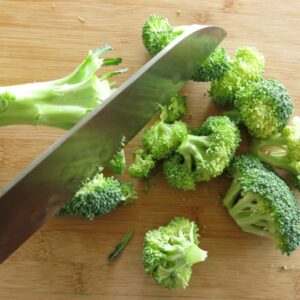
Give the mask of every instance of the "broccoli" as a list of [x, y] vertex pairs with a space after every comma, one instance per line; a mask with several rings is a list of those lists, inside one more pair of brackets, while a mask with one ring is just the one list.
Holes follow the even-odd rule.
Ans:
[[266, 139], [279, 132], [286, 126], [293, 110], [293, 103], [285, 88], [275, 80], [263, 80], [258, 82], [253, 82], [249, 84], [237, 94], [237, 100], [235, 103], [237, 112], [240, 116], [242, 122], [247, 128], [251, 135], [257, 138]]
[[155, 279], [158, 284], [168, 289], [185, 288], [188, 286], [192, 271], [192, 266], [197, 263], [205, 260], [207, 256], [207, 252], [199, 248], [199, 240], [198, 227], [194, 222], [182, 217], [176, 217], [166, 226], [153, 230], [148, 231], [145, 236], [143, 254], [143, 261], [145, 270], [147, 274]]
[[223, 76], [223, 75], [227, 70], [229, 66], [229, 57], [224, 47], [217, 47], [213, 53], [209, 56], [197, 71], [193, 74], [192, 79], [193, 81], [202, 82], [206, 82], [215, 80]]
[[113, 76], [124, 72], [126, 70], [121, 70], [105, 73], [102, 77], [98, 78], [95, 74], [100, 67], [105, 66], [117, 65], [121, 62], [121, 58], [99, 58], [99, 56], [112, 49], [110, 46], [105, 46], [94, 51], [90, 51], [84, 60], [75, 71], [63, 78], [57, 80], [46, 82], [40, 82], [4, 87], [0, 87], [0, 126], [17, 124], [44, 125], [67, 129], [71, 128], [74, 125], [87, 114], [93, 110], [113, 92], [112, 83], [108, 79]]
[[[177, 37], [183, 33], [189, 26], [177, 26], [175, 27], [171, 26], [167, 18], [161, 16], [151, 15], [147, 20], [144, 25], [142, 31], [142, 37], [144, 45], [147, 50], [151, 56], [155, 55], [159, 52]], [[227, 69], [228, 65], [228, 56], [224, 48], [219, 47], [210, 55], [192, 77], [191, 79], [195, 81], [209, 81], [217, 79], [222, 76]]]
[[274, 173], [268, 170], [254, 157], [241, 155], [232, 162], [231, 175], [234, 179], [223, 201], [224, 205], [231, 216], [243, 231], [274, 240], [276, 247], [280, 249], [282, 253], [289, 255], [297, 248], [300, 243], [300, 210], [297, 199], [283, 180]]
[[137, 194], [132, 184], [125, 184], [112, 177], [106, 177], [101, 173], [97, 173], [93, 178], [84, 182], [73, 198], [59, 211], [57, 215], [72, 215], [85, 217], [91, 220], [97, 216], [106, 214], [115, 209], [118, 205], [131, 203], [137, 198]]
[[163, 172], [165, 177], [167, 181], [172, 187], [180, 189], [185, 191], [190, 190], [195, 190], [196, 188], [197, 178], [195, 170], [189, 168], [186, 163], [183, 156], [178, 153], [176, 153], [163, 162]]
[[142, 29], [142, 37], [144, 45], [150, 55], [154, 56], [159, 52], [173, 40], [178, 36], [183, 33], [183, 29], [177, 28], [173, 28], [170, 24], [167, 18], [162, 16], [151, 15], [145, 23]]
[[252, 142], [251, 148], [253, 154], [257, 155], [261, 161], [265, 162], [274, 167], [286, 170], [292, 173], [296, 178], [297, 183], [297, 187], [300, 188], [300, 122], [300, 117], [295, 116], [291, 121], [281, 132], [274, 135], [267, 139], [261, 140], [255, 138]]
[[143, 137], [142, 141], [144, 146], [152, 155], [154, 159], [159, 160], [167, 157], [175, 151], [182, 141], [188, 134], [187, 126], [184, 122], [176, 121], [172, 124], [168, 124], [160, 120], [155, 122], [152, 126], [144, 131]]
[[134, 178], [142, 179], [143, 178], [148, 178], [152, 170], [155, 166], [155, 161], [152, 155], [148, 153], [144, 150], [144, 149], [140, 148], [134, 152], [134, 164], [130, 165], [128, 170], [131, 176]]
[[[171, 186], [186, 190], [195, 189], [195, 181], [208, 181], [222, 174], [224, 170], [229, 164], [240, 142], [240, 132], [234, 123], [226, 116], [212, 116], [207, 119], [200, 127], [193, 130], [181, 143], [177, 150], [181, 157], [172, 158], [164, 163], [164, 173], [167, 180]], [[182, 180], [180, 180], [180, 176], [182, 176]]]
[[126, 160], [125, 153], [124, 149], [122, 149], [116, 153], [110, 161], [108, 165], [108, 168], [116, 174], [118, 175], [122, 175], [125, 171], [126, 167]]
[[211, 86], [209, 93], [211, 97], [214, 102], [223, 106], [230, 105], [234, 105], [236, 100], [236, 95], [239, 90], [243, 90], [248, 83], [254, 81], [258, 81], [263, 78], [264, 68], [264, 58], [262, 54], [258, 52], [255, 48], [249, 47], [241, 47], [236, 50], [234, 58], [228, 62], [228, 67], [222, 77], [212, 81]]
[[187, 108], [186, 101], [186, 97], [184, 96], [176, 95], [171, 98], [171, 99], [169, 104], [162, 107], [162, 109], [160, 115], [160, 120], [166, 123], [172, 123], [178, 120], [186, 114]]

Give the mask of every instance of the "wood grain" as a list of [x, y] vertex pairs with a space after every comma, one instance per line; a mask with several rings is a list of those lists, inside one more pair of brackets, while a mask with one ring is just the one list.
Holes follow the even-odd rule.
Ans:
[[[52, 299], [59, 300], [96, 299], [129, 300], [150, 299], [270, 299], [300, 300], [300, 251], [295, 252], [290, 258], [281, 256], [270, 241], [243, 233], [236, 226], [221, 206], [220, 197], [226, 190], [230, 181], [221, 177], [209, 183], [201, 183], [197, 191], [185, 193], [171, 189], [159, 173], [154, 180], [155, 185], [148, 194], [143, 192], [144, 182], [135, 182], [141, 197], [136, 204], [126, 207], [122, 207], [108, 215], [91, 222], [77, 218], [66, 218], [54, 219], [46, 225], [0, 266], [0, 299]], [[89, 49], [93, 49], [102, 44], [108, 43], [114, 46], [114, 55], [124, 57], [124, 66], [131, 68], [120, 80], [124, 80], [146, 62], [149, 58], [143, 47], [140, 36], [141, 26], [150, 13], [166, 15], [173, 24], [211, 23], [221, 25], [229, 32], [224, 44], [232, 55], [236, 47], [243, 45], [255, 46], [266, 55], [266, 78], [275, 78], [286, 86], [295, 102], [295, 114], [300, 114], [300, 69], [299, 0], [262, 0], [169, 1], [67, 0], [54, 1], [38, 0], [31, 1], [0, 0], [0, 85], [55, 79], [68, 73], [79, 63]], [[166, 223], [173, 217], [178, 215], [186, 216], [197, 221], [202, 229], [202, 248], [208, 250], [209, 256], [206, 262], [195, 266], [189, 289], [178, 291], [169, 291], [159, 287], [143, 271], [141, 256], [143, 237], [146, 231]], [[58, 138], [64, 131], [47, 128], [11, 126], [0, 129], [0, 187], [5, 184], [33, 159]], [[207, 90], [207, 84], [188, 83], [184, 91], [188, 94], [189, 112], [192, 116], [191, 124], [196, 125], [210, 114], [217, 114], [221, 111], [214, 106], [204, 94]], [[107, 262], [107, 256], [121, 237], [129, 228], [135, 229], [135, 235], [124, 253], [113, 263]], [[139, 142], [138, 136], [127, 147], [128, 160], [131, 161], [131, 151]], [[295, 266], [288, 270], [282, 270], [281, 265]], [[79, 22], [78, 17], [85, 18], [85, 23]], [[247, 142], [241, 149], [247, 151]], [[126, 174], [123, 180], [131, 180]], [[182, 14], [177, 14], [179, 8]]]

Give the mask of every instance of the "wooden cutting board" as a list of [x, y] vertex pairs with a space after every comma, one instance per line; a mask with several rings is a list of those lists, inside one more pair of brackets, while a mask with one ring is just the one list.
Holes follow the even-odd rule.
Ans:
[[[270, 241], [241, 232], [222, 207], [220, 200], [230, 182], [224, 176], [208, 183], [201, 183], [196, 192], [182, 192], [169, 187], [159, 173], [154, 179], [155, 186], [147, 193], [143, 192], [144, 182], [136, 182], [140, 197], [136, 204], [118, 209], [110, 214], [92, 221], [75, 218], [56, 218], [47, 224], [0, 266], [0, 299], [53, 299], [57, 300], [76, 299], [194, 299], [271, 299], [300, 300], [300, 249], [288, 258], [275, 251]], [[266, 78], [275, 78], [286, 86], [295, 102], [295, 114], [300, 114], [300, 37], [299, 32], [300, 0], [251, 0], [217, 0], [213, 1], [187, 0], [182, 1], [94, 0], [34, 0], [30, 1], [0, 0], [0, 85], [7, 85], [58, 78], [70, 72], [82, 59], [88, 51], [108, 42], [115, 48], [113, 55], [123, 57], [125, 66], [130, 68], [129, 72], [119, 80], [122, 81], [144, 64], [149, 58], [142, 44], [140, 35], [143, 22], [152, 13], [166, 15], [174, 25], [197, 23], [217, 24], [227, 29], [228, 35], [224, 43], [231, 55], [237, 46], [248, 45], [257, 47], [266, 56]], [[146, 231], [167, 223], [173, 216], [186, 216], [198, 222], [201, 228], [201, 247], [209, 252], [208, 261], [195, 266], [189, 288], [185, 290], [169, 291], [160, 287], [144, 273], [141, 257], [143, 238]], [[12, 126], [0, 129], [0, 186], [4, 185], [24, 167], [59, 137], [64, 132], [56, 129]], [[209, 85], [189, 82], [185, 90], [188, 95], [189, 117], [191, 125], [197, 125], [210, 114], [217, 114], [221, 112], [205, 95]], [[107, 256], [125, 232], [131, 228], [135, 230], [135, 236], [120, 257], [113, 263], [107, 262]], [[128, 160], [130, 163], [132, 149], [139, 144], [138, 137], [127, 148]], [[247, 143], [243, 144], [242, 151], [247, 151]], [[126, 174], [121, 180], [132, 180]], [[282, 266], [289, 267], [285, 271]]]

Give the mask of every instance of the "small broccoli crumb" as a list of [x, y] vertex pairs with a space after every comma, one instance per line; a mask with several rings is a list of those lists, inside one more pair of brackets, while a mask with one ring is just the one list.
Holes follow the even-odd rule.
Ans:
[[78, 20], [82, 23], [85, 23], [85, 19], [80, 16], [78, 16]]

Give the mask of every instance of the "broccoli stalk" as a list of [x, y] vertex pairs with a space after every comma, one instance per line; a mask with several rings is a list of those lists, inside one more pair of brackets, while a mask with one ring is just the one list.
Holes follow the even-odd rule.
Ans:
[[44, 125], [67, 129], [71, 128], [74, 125], [87, 114], [93, 110], [113, 92], [112, 83], [108, 79], [112, 76], [126, 72], [123, 70], [114, 71], [106, 73], [99, 78], [95, 74], [100, 67], [105, 66], [117, 65], [121, 62], [121, 58], [100, 58], [99, 56], [112, 49], [110, 46], [104, 46], [94, 51], [90, 51], [82, 63], [70, 74], [61, 79], [45, 82], [40, 82], [4, 87], [0, 87], [0, 126], [17, 124]]
[[175, 217], [166, 227], [160, 227], [155, 230], [151, 230], [146, 233], [144, 244], [143, 259], [145, 270], [149, 276], [153, 277], [157, 282], [160, 285], [169, 289], [182, 288], [187, 288], [192, 272], [192, 266], [195, 264], [205, 260], [207, 256], [207, 252], [199, 248], [199, 241], [198, 226], [193, 222], [185, 218], [179, 217]]
[[235, 158], [232, 164], [230, 171], [233, 181], [223, 201], [224, 205], [232, 217], [243, 231], [271, 239], [276, 243], [276, 247], [280, 249], [282, 253], [289, 255], [300, 245], [300, 208], [297, 199], [283, 180], [274, 173], [270, 171], [260, 163], [259, 159], [250, 155], [242, 155]]
[[300, 124], [300, 117], [295, 116], [291, 121], [281, 132], [276, 134], [267, 139], [262, 140], [254, 139], [251, 146], [252, 153], [258, 156], [262, 162], [267, 163], [273, 167], [283, 169], [295, 175], [297, 183], [297, 187], [300, 188]]

